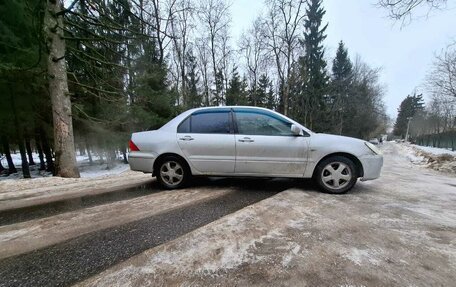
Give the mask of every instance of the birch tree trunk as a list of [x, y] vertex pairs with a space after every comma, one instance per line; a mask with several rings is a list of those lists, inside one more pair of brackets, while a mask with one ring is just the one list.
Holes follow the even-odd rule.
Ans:
[[55, 169], [57, 176], [78, 178], [80, 175], [76, 165], [72, 120], [71, 103], [68, 87], [65, 57], [65, 41], [63, 38], [63, 20], [62, 5], [59, 0], [47, 0], [44, 25], [48, 54], [47, 63], [49, 82], [49, 88], [52, 106], [54, 131]]

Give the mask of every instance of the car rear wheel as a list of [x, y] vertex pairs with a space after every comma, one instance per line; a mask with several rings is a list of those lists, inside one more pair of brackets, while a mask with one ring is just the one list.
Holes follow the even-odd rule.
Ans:
[[323, 192], [335, 194], [342, 194], [348, 192], [354, 186], [356, 182], [358, 177], [356, 168], [354, 163], [349, 159], [345, 157], [341, 156], [333, 156], [322, 161], [318, 164], [314, 178], [319, 187]]
[[176, 189], [180, 188], [184, 186], [189, 176], [189, 172], [184, 162], [180, 158], [170, 156], [163, 159], [158, 166], [157, 179], [162, 186], [167, 189]]

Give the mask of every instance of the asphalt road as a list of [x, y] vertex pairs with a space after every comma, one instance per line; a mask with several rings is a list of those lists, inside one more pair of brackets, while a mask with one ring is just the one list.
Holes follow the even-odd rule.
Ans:
[[154, 185], [150, 184], [115, 192], [104, 193], [91, 196], [84, 196], [79, 198], [59, 201], [45, 204], [5, 211], [0, 211], [0, 226], [17, 223], [40, 218], [48, 217], [54, 215], [99, 205], [148, 195], [154, 192], [159, 192], [160, 190]]
[[[94, 232], [48, 247], [0, 261], [0, 286], [68, 286], [100, 272], [115, 264], [127, 259], [141, 252], [169, 241], [231, 213], [271, 196], [296, 184], [294, 180], [269, 180], [223, 179], [215, 181], [200, 180], [196, 185], [210, 185], [232, 187], [238, 187], [238, 190], [214, 199], [197, 203], [188, 207], [180, 208], [130, 223]], [[97, 204], [108, 204], [113, 200], [120, 200], [134, 196], [142, 196], [147, 190], [142, 189], [126, 195], [118, 194], [112, 197], [101, 197], [90, 200], [83, 200], [71, 207], [59, 207], [62, 203], [52, 204], [33, 209], [30, 215], [23, 215], [18, 211], [2, 214], [3, 222], [10, 222], [21, 221], [76, 209]], [[149, 192], [157, 192], [156, 187], [152, 186]]]

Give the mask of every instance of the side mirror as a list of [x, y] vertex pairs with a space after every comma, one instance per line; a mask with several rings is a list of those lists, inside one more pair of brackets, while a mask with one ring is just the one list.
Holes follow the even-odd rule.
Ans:
[[292, 124], [291, 127], [291, 133], [292, 131], [293, 135], [298, 136], [302, 134], [302, 130], [297, 126], [294, 124]]

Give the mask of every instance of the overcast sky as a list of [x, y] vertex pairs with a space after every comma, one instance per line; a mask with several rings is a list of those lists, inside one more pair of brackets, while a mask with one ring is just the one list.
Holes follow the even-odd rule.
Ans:
[[[398, 107], [401, 101], [416, 88], [420, 88], [434, 60], [434, 56], [449, 44], [452, 40], [456, 40], [456, 9], [434, 12], [426, 18], [415, 19], [410, 24], [403, 26], [386, 17], [388, 11], [375, 7], [376, 0], [324, 0], [323, 4], [327, 12], [325, 21], [330, 23], [327, 31], [328, 37], [325, 42], [327, 56], [333, 58], [339, 41], [344, 40], [353, 60], [358, 53], [367, 64], [373, 67], [382, 67], [381, 81], [386, 87], [385, 101], [388, 114], [392, 117], [396, 117]], [[255, 17], [264, 9], [263, 0], [234, 0], [231, 11], [233, 22], [233, 38], [238, 37], [243, 30], [247, 29]]]

